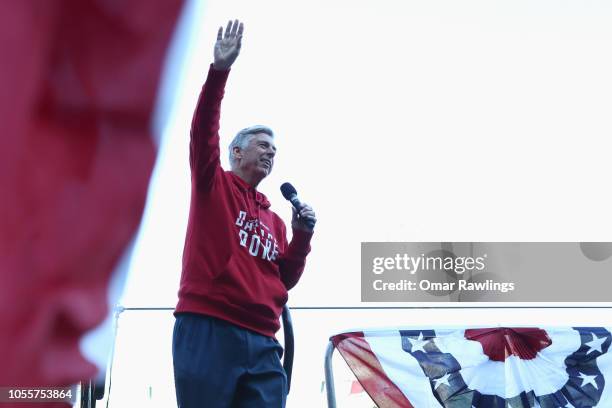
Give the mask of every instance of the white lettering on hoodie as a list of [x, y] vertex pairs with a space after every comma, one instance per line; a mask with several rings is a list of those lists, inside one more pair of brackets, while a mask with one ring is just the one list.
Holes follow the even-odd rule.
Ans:
[[247, 221], [247, 211], [239, 211], [235, 224], [238, 228], [238, 233], [239, 241], [241, 246], [247, 248], [248, 252], [251, 256], [258, 257], [265, 260], [271, 261], [275, 261], [278, 256], [278, 243], [269, 228], [256, 218], [251, 219]]

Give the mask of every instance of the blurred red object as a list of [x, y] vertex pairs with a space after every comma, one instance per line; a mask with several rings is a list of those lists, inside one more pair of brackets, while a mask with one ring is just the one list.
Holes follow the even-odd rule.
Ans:
[[96, 368], [80, 355], [78, 343], [81, 336], [102, 321], [107, 313], [107, 288], [113, 269], [138, 228], [144, 206], [149, 179], [156, 155], [150, 125], [164, 59], [183, 0], [33, 0], [0, 2], [0, 47], [2, 58], [0, 66], [0, 121], [2, 129], [0, 148], [0, 386], [57, 386], [70, 384], [93, 376]]

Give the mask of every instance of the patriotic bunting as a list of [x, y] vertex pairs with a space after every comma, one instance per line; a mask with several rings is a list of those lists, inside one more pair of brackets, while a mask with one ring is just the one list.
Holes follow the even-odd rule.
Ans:
[[330, 338], [365, 390], [380, 408], [414, 407], [419, 408], [441, 407], [458, 408], [561, 408], [612, 407], [612, 397], [606, 384], [608, 377], [612, 375], [612, 358], [608, 352], [611, 341], [610, 329], [600, 327], [575, 327], [571, 328], [534, 328], [414, 329], [353, 332], [336, 335]]

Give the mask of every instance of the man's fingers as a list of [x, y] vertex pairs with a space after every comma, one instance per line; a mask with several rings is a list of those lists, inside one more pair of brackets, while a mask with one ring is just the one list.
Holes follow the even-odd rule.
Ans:
[[237, 41], [237, 48], [239, 49], [241, 48], [242, 36], [238, 36]]
[[242, 39], [244, 30], [244, 26], [242, 22], [239, 25], [237, 33], [237, 47], [240, 48], [241, 46]]
[[217, 35], [217, 41], [221, 41], [222, 40], [222, 36], [223, 28], [222, 26], [220, 27], [219, 27]]
[[233, 21], [229, 20], [225, 31], [224, 38], [229, 38], [232, 26], [232, 22]]
[[237, 33], [239, 25], [239, 21], [236, 19], [233, 24], [231, 31], [231, 37], [235, 37]]
[[300, 225], [303, 227], [297, 227], [303, 229], [305, 225], [307, 230], [312, 232], [312, 228], [317, 221], [314, 210], [308, 205], [304, 204], [299, 211], [292, 207], [292, 226]]
[[315, 216], [315, 212], [311, 209], [303, 208], [300, 212], [300, 216], [303, 217], [310, 218], [314, 218]]
[[302, 207], [300, 209], [300, 213], [309, 212], [314, 212], [313, 208], [310, 205], [306, 204], [302, 204]]
[[308, 213], [308, 214], [301, 216], [300, 219], [303, 220], [308, 221], [314, 224], [315, 223], [317, 222], [316, 215], [315, 217], [314, 213]]

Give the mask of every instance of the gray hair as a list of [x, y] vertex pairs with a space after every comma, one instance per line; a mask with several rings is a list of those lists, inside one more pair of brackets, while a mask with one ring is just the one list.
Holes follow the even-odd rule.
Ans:
[[269, 127], [262, 125], [255, 125], [243, 129], [238, 132], [232, 141], [229, 146], [229, 161], [232, 166], [234, 162], [233, 148], [237, 146], [244, 150], [247, 146], [252, 136], [259, 133], [263, 133], [268, 135], [274, 138], [274, 133]]

